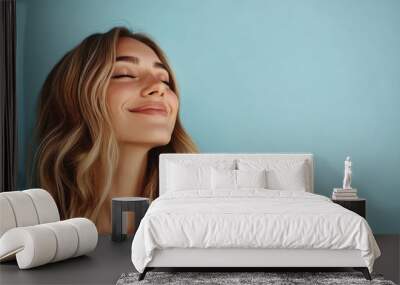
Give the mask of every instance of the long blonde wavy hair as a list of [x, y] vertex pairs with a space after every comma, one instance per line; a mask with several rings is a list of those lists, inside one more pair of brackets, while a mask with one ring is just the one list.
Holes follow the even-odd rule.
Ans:
[[[116, 58], [116, 49], [119, 37], [130, 37], [142, 42], [154, 50], [170, 74], [171, 88], [179, 98], [179, 93], [175, 76], [162, 50], [153, 40], [144, 34], [138, 33], [133, 33], [125, 27], [115, 27], [104, 33], [97, 33], [89, 36], [73, 49], [65, 54], [48, 75], [41, 90], [38, 105], [37, 135], [38, 145], [34, 161], [36, 177], [41, 187], [50, 192], [56, 201], [62, 218], [69, 218], [79, 216], [84, 216], [96, 221], [99, 211], [111, 190], [113, 176], [118, 160], [118, 147], [112, 126], [106, 100], [106, 93]], [[198, 152], [197, 147], [182, 126], [178, 113], [174, 129], [170, 141], [167, 145], [153, 148], [149, 151], [145, 179], [144, 195], [154, 200], [158, 195], [158, 158], [160, 153], [185, 153]]]

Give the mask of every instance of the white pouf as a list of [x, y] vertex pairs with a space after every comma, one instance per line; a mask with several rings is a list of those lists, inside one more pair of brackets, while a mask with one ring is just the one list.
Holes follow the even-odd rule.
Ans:
[[84, 218], [75, 218], [63, 221], [59, 221], [60, 217], [56, 204], [50, 193], [42, 189], [28, 189], [30, 190], [5, 192], [0, 193], [0, 262], [10, 260], [16, 258], [20, 269], [26, 269], [82, 255], [94, 250], [98, 241], [98, 234], [96, 226], [91, 220]]
[[85, 218], [76, 218], [57, 222], [26, 227], [20, 227], [14, 228], [6, 232], [0, 239], [0, 261], [9, 260], [16, 256], [17, 262], [20, 269], [26, 269], [42, 265], [47, 263], [54, 262], [82, 255], [91, 251], [96, 247], [98, 239], [97, 230], [93, 222]]

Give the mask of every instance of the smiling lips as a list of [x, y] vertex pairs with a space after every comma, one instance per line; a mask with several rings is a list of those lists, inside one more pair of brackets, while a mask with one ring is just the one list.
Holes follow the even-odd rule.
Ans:
[[135, 108], [129, 109], [130, 112], [137, 113], [145, 114], [150, 115], [158, 115], [167, 116], [168, 114], [167, 110], [165, 105], [161, 103], [149, 103], [151, 104], [146, 104]]

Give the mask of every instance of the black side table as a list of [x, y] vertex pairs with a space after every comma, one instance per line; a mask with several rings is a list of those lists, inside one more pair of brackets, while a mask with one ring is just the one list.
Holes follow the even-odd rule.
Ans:
[[357, 198], [359, 199], [349, 200], [332, 199], [333, 202], [338, 204], [345, 208], [350, 210], [356, 213], [364, 218], [366, 218], [366, 199], [362, 198]]
[[127, 234], [126, 215], [124, 212], [135, 212], [135, 231], [139, 226], [140, 222], [144, 216], [149, 206], [149, 199], [142, 197], [118, 197], [112, 199], [112, 241], [122, 241], [127, 238]]

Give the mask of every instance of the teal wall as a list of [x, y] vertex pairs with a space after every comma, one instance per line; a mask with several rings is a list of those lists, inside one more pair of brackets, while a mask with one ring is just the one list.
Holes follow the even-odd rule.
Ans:
[[367, 198], [367, 218], [375, 233], [400, 233], [400, 1], [342, 0], [331, 1], [281, 0], [272, 1], [260, 0], [239, 1], [233, 0], [154, 0], [150, 1], [68, 0], [17, 0], [18, 39], [17, 48], [18, 119], [19, 129], [19, 188], [26, 187], [25, 170], [35, 115], [34, 107], [41, 86], [50, 69], [62, 55], [90, 33], [103, 32], [115, 25], [126, 25], [134, 30], [148, 33], [156, 39], [166, 52], [176, 73], [182, 91], [181, 112], [183, 123], [203, 152], [310, 152], [315, 154], [315, 188], [317, 193], [330, 195], [332, 188], [341, 185], [344, 159], [349, 154], [353, 160], [353, 187], [358, 187], [360, 196]]

